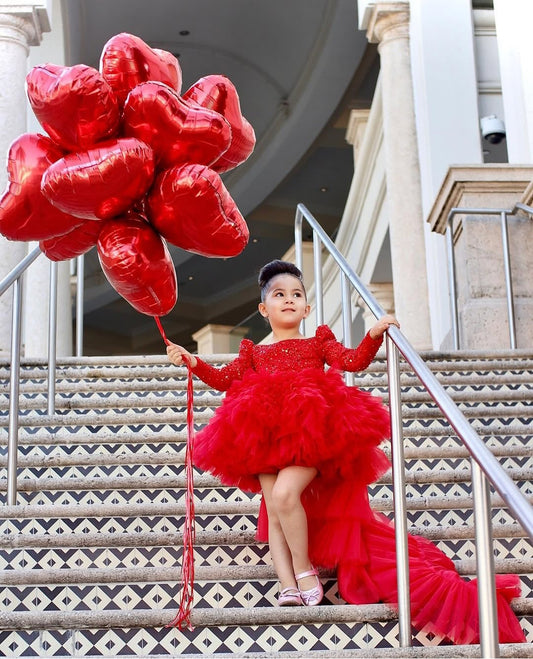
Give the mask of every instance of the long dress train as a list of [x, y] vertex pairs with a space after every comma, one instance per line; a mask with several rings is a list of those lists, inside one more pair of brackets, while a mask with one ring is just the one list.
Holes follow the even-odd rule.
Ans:
[[[225, 484], [253, 492], [260, 492], [258, 474], [274, 473], [289, 465], [314, 466], [319, 473], [301, 496], [308, 518], [310, 558], [317, 567], [336, 569], [340, 596], [353, 604], [384, 602], [394, 605], [397, 598], [394, 528], [388, 519], [370, 509], [367, 488], [391, 466], [380, 445], [390, 434], [389, 412], [377, 397], [344, 383], [341, 372], [363, 370], [372, 361], [382, 342], [367, 335], [356, 349], [346, 349], [337, 341], [328, 327], [322, 325], [310, 339], [291, 339], [268, 345], [255, 345], [249, 340], [242, 340], [238, 358], [219, 370], [199, 360], [193, 372], [209, 385], [226, 393], [225, 399], [207, 426], [197, 436], [195, 442], [195, 465], [216, 475]], [[409, 557], [412, 623], [418, 628], [460, 644], [479, 642], [477, 581], [460, 578], [450, 559], [428, 540], [409, 535]], [[517, 575], [497, 576], [498, 618], [501, 642], [525, 642], [524, 634], [508, 602], [521, 593]], [[258, 522], [258, 540], [268, 541], [267, 509], [262, 504]]]

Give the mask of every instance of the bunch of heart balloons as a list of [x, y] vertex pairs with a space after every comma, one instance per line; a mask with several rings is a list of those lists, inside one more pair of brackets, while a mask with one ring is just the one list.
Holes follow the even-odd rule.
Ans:
[[166, 243], [206, 257], [234, 257], [243, 251], [249, 239], [248, 226], [219, 176], [248, 159], [256, 143], [253, 128], [242, 115], [237, 91], [231, 81], [223, 75], [204, 76], [181, 95], [182, 76], [178, 60], [169, 52], [149, 47], [141, 38], [123, 32], [110, 39], [102, 49], [99, 70], [85, 65], [68, 67], [48, 64], [32, 68], [26, 79], [29, 102], [46, 135], [27, 132], [13, 142], [8, 153], [8, 185], [0, 201], [0, 233], [9, 240], [36, 241], [51, 260], [66, 260], [85, 253], [96, 245], [101, 266], [111, 285], [138, 311], [153, 316], [166, 315], [177, 301], [177, 276]]

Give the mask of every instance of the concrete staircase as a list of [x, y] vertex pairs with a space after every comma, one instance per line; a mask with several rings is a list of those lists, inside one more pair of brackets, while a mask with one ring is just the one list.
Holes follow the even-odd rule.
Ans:
[[[312, 608], [276, 608], [277, 584], [266, 547], [253, 542], [258, 498], [223, 486], [207, 474], [196, 474], [197, 545], [196, 550], [196, 593], [192, 632], [164, 628], [175, 612], [180, 589], [181, 530], [184, 516], [186, 416], [186, 373], [155, 357], [69, 359], [59, 364], [55, 415], [46, 415], [46, 366], [38, 363], [23, 363], [19, 449], [19, 505], [0, 505], [0, 656], [155, 657], [159, 656], [262, 657], [366, 657], [479, 656], [479, 647], [435, 646], [435, 640], [419, 632], [411, 649], [398, 649], [397, 615], [385, 605], [348, 606], [338, 598], [334, 573], [321, 573], [326, 595], [323, 606]], [[410, 531], [433, 539], [455, 562], [465, 577], [476, 571], [469, 461], [466, 453], [407, 365], [401, 365]], [[423, 357], [527, 497], [533, 501], [533, 355], [520, 352], [491, 355], [426, 353]], [[494, 494], [493, 505], [496, 569], [521, 574], [524, 595], [514, 603], [530, 644], [501, 645], [501, 656], [533, 657], [533, 545]], [[0, 500], [5, 504], [6, 482], [9, 368], [0, 364]], [[221, 396], [197, 382], [195, 393], [195, 421], [198, 428], [208, 421]], [[378, 358], [368, 371], [356, 377], [356, 384], [387, 398], [385, 363]], [[369, 490], [374, 508], [392, 514], [391, 478], [388, 474]], [[211, 358], [221, 363], [231, 356]]]

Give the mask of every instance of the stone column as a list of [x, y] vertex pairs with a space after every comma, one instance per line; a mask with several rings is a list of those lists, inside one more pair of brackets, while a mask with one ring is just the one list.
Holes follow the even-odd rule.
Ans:
[[236, 327], [229, 325], [208, 324], [196, 332], [192, 336], [193, 340], [197, 342], [197, 352], [202, 355], [213, 354], [224, 354], [237, 352], [241, 339], [247, 334], [247, 327]]
[[[370, 292], [385, 311], [388, 314], [395, 314], [394, 298], [394, 294], [392, 282], [369, 283], [367, 287]], [[361, 308], [364, 322], [365, 335], [376, 322], [376, 318], [359, 296], [357, 303]]]
[[407, 2], [379, 2], [372, 7], [367, 33], [369, 42], [379, 43], [378, 49], [380, 54], [383, 98], [383, 124], [385, 147], [388, 214], [389, 218], [393, 280], [396, 313], [405, 335], [418, 350], [432, 348], [429, 311], [423, 212], [422, 207], [420, 173], [414, 108], [409, 39], [409, 6]]
[[[27, 72], [27, 62], [29, 47], [41, 43], [42, 32], [50, 29], [47, 13], [41, 2], [34, 5], [3, 2], [0, 8], [0, 88], [2, 92], [0, 100], [0, 186], [3, 193], [7, 183], [7, 152], [12, 141], [26, 131], [26, 108], [25, 79]], [[26, 254], [27, 244], [20, 242], [11, 242], [0, 236], [0, 279], [4, 278], [9, 272]], [[9, 291], [0, 298], [0, 355], [9, 353], [11, 338], [11, 292]]]

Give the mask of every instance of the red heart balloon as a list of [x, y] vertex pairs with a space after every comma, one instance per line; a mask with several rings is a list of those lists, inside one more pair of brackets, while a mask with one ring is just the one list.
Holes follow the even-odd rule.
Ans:
[[110, 86], [96, 69], [82, 64], [71, 67], [58, 66], [53, 64], [34, 67], [27, 76], [27, 92], [30, 103], [38, 120], [51, 138], [67, 151], [86, 149], [103, 139], [111, 138], [117, 134], [119, 123], [119, 109], [117, 100]]
[[246, 160], [252, 154], [255, 144], [255, 134], [252, 126], [244, 117], [241, 112], [240, 102], [236, 88], [228, 78], [222, 75], [210, 75], [200, 79], [188, 89], [182, 98], [196, 103], [203, 107], [216, 111], [227, 119], [231, 126], [232, 132], [231, 144], [226, 152], [215, 162], [209, 166], [219, 173], [230, 170]]
[[8, 239], [21, 241], [40, 240], [63, 234], [80, 224], [82, 220], [69, 214], [65, 214], [51, 204], [43, 195], [40, 188], [42, 174], [65, 153], [48, 137], [38, 134], [25, 133], [14, 141], [10, 146], [7, 165], [9, 182], [0, 202], [0, 233]]
[[170, 312], [177, 300], [177, 280], [174, 266], [165, 242], [145, 220], [138, 215], [130, 214], [126, 216], [109, 220], [104, 223], [97, 242], [98, 256], [103, 270], [107, 278], [116, 291], [122, 296], [139, 312], [154, 316], [161, 316]]
[[165, 85], [155, 82], [149, 82], [137, 86], [129, 95], [125, 104], [123, 114], [123, 134], [138, 138], [148, 144], [153, 148], [158, 164], [162, 169], [189, 162], [208, 165], [218, 159], [229, 146], [231, 139], [231, 128], [228, 122], [218, 113], [187, 102]]
[[179, 93], [181, 91], [182, 79], [181, 69], [177, 58], [168, 51], [150, 48], [143, 40], [136, 36], [126, 33], [121, 33], [111, 38], [104, 46], [100, 60], [100, 70], [103, 77], [109, 82], [122, 106], [129, 92], [140, 83], [151, 81], [158, 81], [164, 83]]
[[66, 155], [47, 169], [43, 176], [41, 187], [46, 198], [59, 209], [85, 219], [107, 219], [122, 214], [144, 195], [152, 183], [154, 174], [154, 161], [152, 148], [134, 138], [119, 138], [103, 142], [89, 150]]
[[230, 257], [238, 255], [245, 247], [249, 238], [249, 232], [245, 221], [218, 174], [207, 167], [195, 164], [190, 164], [165, 170], [157, 178], [147, 198], [148, 217], [151, 223], [161, 235], [171, 243], [183, 249], [208, 257]]
[[52, 261], [60, 261], [72, 259], [85, 253], [95, 246], [100, 232], [104, 223], [99, 221], [87, 220], [81, 225], [64, 235], [44, 240], [40, 242], [40, 247], [44, 254]]

